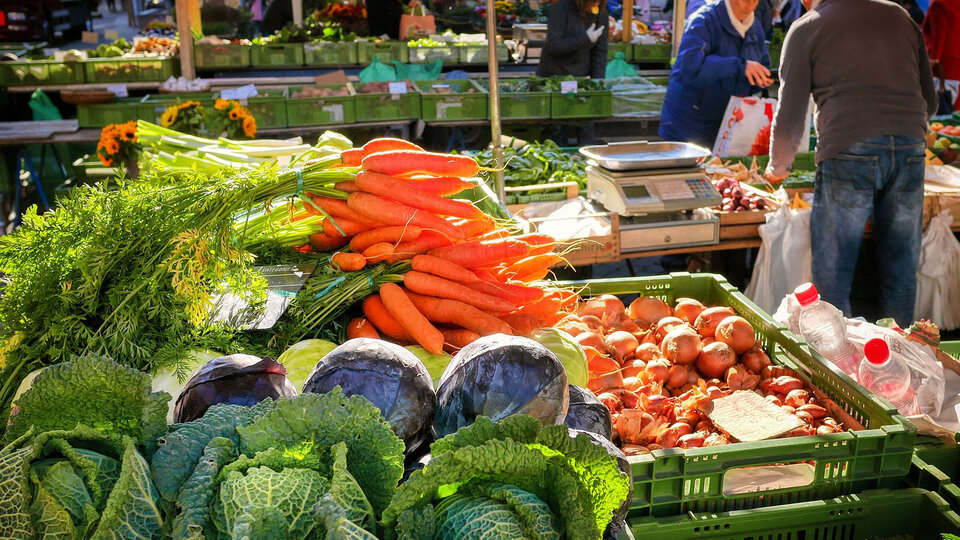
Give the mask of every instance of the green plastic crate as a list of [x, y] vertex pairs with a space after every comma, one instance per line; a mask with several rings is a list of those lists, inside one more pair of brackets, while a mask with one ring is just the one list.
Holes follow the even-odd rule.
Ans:
[[409, 47], [408, 55], [410, 63], [427, 63], [439, 60], [446, 64], [457, 63], [460, 59], [460, 52], [458, 46], [452, 44], [448, 45], [431, 47]]
[[551, 93], [551, 117], [555, 119], [600, 118], [610, 117], [613, 111], [612, 94], [610, 90], [591, 90], [566, 93], [555, 92]]
[[272, 43], [263, 45], [253, 45], [251, 48], [251, 65], [254, 67], [287, 67], [302, 66], [304, 63], [304, 52], [303, 43]]
[[63, 62], [40, 60], [34, 61], [0, 62], [0, 86], [38, 85], [73, 84], [85, 82], [85, 72], [83, 63], [75, 61], [69, 62]]
[[350, 66], [358, 64], [358, 51], [356, 42], [334, 42], [322, 41], [303, 44], [304, 52], [304, 61], [307, 66]]
[[255, 119], [258, 129], [267, 129], [288, 127], [287, 120], [287, 114], [286, 99], [287, 93], [285, 89], [258, 89], [259, 95], [255, 97], [248, 98], [246, 106]]
[[608, 61], [613, 60], [617, 52], [623, 53], [625, 61], [633, 61], [633, 56], [634, 44], [627, 42], [617, 41], [608, 43]]
[[[488, 93], [471, 80], [441, 80], [437, 81], [418, 81], [414, 83], [421, 95], [421, 118], [425, 121], [447, 121], [484, 120], [489, 117], [488, 101]], [[449, 87], [454, 93], [437, 93], [434, 89], [444, 89]]]
[[[488, 63], [489, 59], [489, 49], [487, 44], [482, 45], [463, 45], [459, 46], [459, 62], [465, 64]], [[498, 43], [496, 46], [496, 57], [498, 62], [507, 62], [509, 59], [509, 52], [506, 45]]]
[[[305, 126], [319, 126], [328, 125], [351, 124], [356, 121], [356, 114], [355, 91], [349, 82], [346, 86], [350, 92], [348, 96], [296, 98], [290, 96], [286, 102], [287, 122], [288, 127]], [[303, 87], [293, 86], [288, 89], [291, 96]], [[318, 85], [319, 88], [340, 88], [342, 85]]]
[[138, 119], [141, 98], [119, 98], [110, 103], [102, 104], [77, 104], [77, 115], [79, 127], [84, 128], [101, 128], [109, 124], [123, 123], [129, 121]]
[[[550, 118], [551, 108], [551, 93], [547, 91], [537, 92], [513, 92], [504, 90], [502, 83], [499, 97], [501, 118], [508, 119], [545, 119]], [[489, 80], [484, 80], [477, 83], [485, 90], [489, 90]]]
[[[602, 294], [655, 296], [672, 305], [680, 297], [694, 298], [708, 305], [726, 305], [752, 324], [773, 362], [795, 369], [811, 384], [822, 391], [866, 429], [821, 436], [807, 436], [702, 448], [657, 450], [651, 454], [629, 457], [635, 483], [630, 515], [634, 517], [679, 515], [688, 512], [720, 512], [828, 498], [873, 489], [893, 489], [903, 480], [910, 468], [917, 429], [901, 416], [886, 402], [861, 392], [861, 388], [836, 370], [816, 360], [798, 338], [781, 327], [720, 275], [676, 273], [671, 275], [640, 278], [606, 279], [566, 283], [577, 288], [585, 286], [584, 297]], [[725, 477], [731, 471], [748, 467], [773, 466], [801, 462], [812, 462], [813, 480], [808, 484], [797, 487], [759, 491], [756, 487], [745, 493], [725, 493]]]
[[633, 61], [638, 62], [662, 62], [666, 63], [670, 61], [672, 54], [672, 45], [668, 43], [660, 44], [648, 44], [638, 43], [633, 45]]
[[419, 119], [421, 115], [421, 97], [414, 87], [413, 91], [409, 88], [406, 94], [374, 93], [363, 93], [362, 91], [369, 83], [355, 83], [354, 86], [357, 92], [355, 99], [357, 111], [362, 111], [365, 121], [377, 122], [383, 121]]
[[77, 184], [90, 184], [113, 178], [119, 173], [116, 167], [105, 167], [96, 155], [85, 154], [83, 157], [79, 158], [72, 163]]
[[170, 57], [132, 57], [130, 58], [89, 59], [83, 62], [85, 69], [85, 78], [87, 83], [142, 82], [149, 81], [163, 81], [178, 73], [176, 58]]
[[190, 101], [197, 101], [206, 108], [212, 108], [214, 104], [214, 94], [210, 92], [198, 92], [194, 93], [158, 94], [148, 94], [141, 99], [137, 117], [152, 123], [159, 124], [162, 115], [170, 106]]
[[194, 44], [194, 57], [197, 70], [207, 70], [223, 68], [227, 69], [248, 67], [251, 66], [251, 54], [252, 46], [248, 45], [234, 44], [212, 45], [214, 44]]
[[[806, 153], [798, 153], [795, 158], [792, 167], [793, 171], [816, 171], [815, 152], [808, 152]], [[759, 168], [761, 171], [765, 169], [769, 161], [769, 155], [757, 155], [757, 156], [734, 156], [719, 158], [723, 161], [729, 161], [735, 163], [739, 162], [749, 167], [752, 163], [755, 157]]]
[[402, 63], [407, 63], [409, 60], [409, 49], [405, 42], [393, 41], [374, 42], [372, 41], [357, 41], [358, 63], [365, 65], [370, 63], [375, 55], [381, 62], [388, 65], [395, 60]]

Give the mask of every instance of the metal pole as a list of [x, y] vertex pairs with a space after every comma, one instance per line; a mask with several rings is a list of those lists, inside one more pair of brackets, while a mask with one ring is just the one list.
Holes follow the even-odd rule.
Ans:
[[[496, 17], [494, 0], [486, 0], [486, 35], [488, 43], [489, 94], [491, 127], [493, 150], [496, 168], [503, 169], [503, 156], [501, 122], [499, 96], [499, 81], [498, 64], [496, 52]], [[504, 172], [496, 172], [496, 182], [497, 194], [501, 204], [506, 204]]]
[[680, 40], [681, 40], [684, 29], [686, 12], [687, 0], [675, 0], [674, 5], [673, 43], [673, 56], [676, 57], [679, 49]]
[[302, 0], [292, 0], [292, 12], [293, 26], [298, 27], [302, 25], [303, 21], [303, 5]]
[[[195, 67], [193, 53], [193, 42], [191, 28], [190, 4], [191, 0], [176, 0], [175, 6], [177, 21], [177, 26], [181, 41], [180, 46], [179, 55], [181, 67], [181, 74], [185, 79], [192, 80], [196, 78]], [[138, 0], [131, 0], [135, 2]]]

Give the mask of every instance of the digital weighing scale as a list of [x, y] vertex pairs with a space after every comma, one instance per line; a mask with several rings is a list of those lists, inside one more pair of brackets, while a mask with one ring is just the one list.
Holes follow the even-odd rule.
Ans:
[[602, 204], [607, 210], [620, 214], [620, 234], [621, 252], [627, 253], [668, 248], [717, 244], [719, 240], [719, 219], [702, 208], [719, 205], [723, 199], [698, 166], [698, 161], [710, 155], [708, 150], [687, 143], [642, 141], [584, 147], [579, 151], [591, 162], [587, 169], [587, 196]]

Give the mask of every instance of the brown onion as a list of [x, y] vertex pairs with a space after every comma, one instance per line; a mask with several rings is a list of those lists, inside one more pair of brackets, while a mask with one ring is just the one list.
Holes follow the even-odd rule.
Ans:
[[687, 424], [678, 422], [670, 426], [657, 437], [656, 443], [666, 448], [671, 448], [675, 447], [679, 438], [692, 432], [691, 426]]
[[602, 322], [599, 317], [592, 315], [583, 315], [580, 320], [591, 330], [596, 330], [604, 328]]
[[736, 356], [727, 344], [719, 342], [714, 342], [702, 349], [696, 359], [696, 365], [701, 374], [709, 378], [718, 378], [724, 376], [729, 368], [733, 367], [736, 363]]
[[629, 316], [642, 326], [646, 325], [648, 327], [656, 323], [661, 319], [672, 315], [672, 311], [669, 306], [658, 298], [647, 296], [641, 296], [632, 302], [629, 307], [627, 312]]
[[700, 302], [696, 300], [688, 298], [682, 298], [678, 300], [674, 309], [674, 315], [684, 321], [693, 325], [699, 315], [706, 307]]
[[642, 385], [643, 387], [643, 382], [637, 377], [628, 377], [623, 379], [623, 388], [632, 392], [637, 391]]
[[639, 345], [637, 338], [630, 333], [623, 331], [615, 331], [607, 336], [604, 341], [605, 345], [617, 361], [622, 362], [629, 357], [632, 356]]
[[643, 343], [637, 347], [634, 355], [636, 359], [647, 361], [661, 358], [662, 354], [659, 347], [653, 343]]
[[617, 361], [610, 357], [605, 355], [595, 355], [588, 362], [588, 368], [591, 373], [596, 374], [605, 374], [620, 370], [620, 365]]
[[697, 432], [682, 436], [677, 441], [677, 446], [682, 449], [693, 448], [698, 448], [704, 446], [705, 439], [707, 435], [705, 433]]
[[755, 348], [742, 354], [740, 359], [745, 368], [751, 372], [759, 375], [765, 367], [772, 365], [770, 360], [766, 353], [761, 350], [757, 350]]
[[798, 410], [795, 414], [796, 417], [802, 420], [806, 424], [811, 426], [814, 422], [814, 418], [807, 412]]
[[672, 365], [668, 373], [668, 378], [666, 384], [667, 388], [678, 388], [687, 384], [688, 374], [688, 370], [682, 365]]
[[641, 372], [645, 371], [645, 361], [637, 359], [632, 360], [627, 362], [621, 369], [621, 374], [626, 378], [631, 377], [635, 377]]
[[696, 360], [701, 348], [700, 337], [693, 330], [686, 326], [679, 326], [668, 333], [662, 341], [660, 348], [664, 358], [678, 364], [689, 364]]
[[664, 405], [668, 402], [668, 398], [660, 394], [654, 395], [642, 400], [644, 404], [644, 408], [648, 413], [656, 415], [660, 413]]
[[592, 331], [590, 332], [585, 332], [578, 335], [575, 339], [581, 347], [591, 347], [601, 352], [605, 351], [606, 349], [602, 336], [597, 331]]
[[807, 404], [809, 400], [809, 391], [802, 389], [796, 389], [789, 392], [786, 396], [784, 403], [789, 406], [796, 408], [802, 407], [802, 406]]
[[653, 382], [662, 382], [667, 379], [671, 365], [668, 361], [661, 359], [648, 361], [644, 370], [650, 374], [649, 379]]
[[807, 413], [811, 415], [814, 419], [818, 420], [823, 419], [827, 417], [827, 411], [824, 407], [814, 404], [806, 404], [799, 407], [797, 411], [802, 411]]
[[615, 389], [623, 387], [623, 378], [618, 370], [613, 372], [601, 375], [593, 376], [588, 380], [587, 388], [596, 394], [608, 389]]
[[740, 316], [731, 316], [723, 319], [716, 328], [715, 335], [716, 340], [723, 342], [729, 345], [737, 355], [743, 354], [752, 348], [756, 342], [754, 330], [751, 324]]
[[586, 323], [581, 320], [576, 320], [569, 318], [560, 322], [556, 327], [557, 329], [569, 333], [573, 338], [582, 333], [590, 331], [591, 329]]
[[698, 316], [693, 325], [695, 329], [701, 336], [708, 337], [714, 337], [716, 333], [716, 329], [720, 322], [727, 317], [735, 315], [732, 309], [728, 307], [719, 306], [706, 309]]
[[603, 303], [603, 312], [600, 318], [605, 324], [610, 325], [614, 324], [622, 319], [626, 317], [626, 311], [623, 302], [616, 296], [607, 294], [603, 294], [595, 299]]
[[670, 316], [659, 320], [654, 327], [657, 340], [660, 341], [673, 329], [684, 324], [683, 321], [676, 317]]

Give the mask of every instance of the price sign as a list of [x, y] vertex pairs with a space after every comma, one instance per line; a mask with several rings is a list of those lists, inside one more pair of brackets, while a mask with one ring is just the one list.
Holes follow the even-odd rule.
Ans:
[[125, 84], [121, 84], [117, 85], [108, 85], [106, 90], [115, 93], [116, 97], [121, 98], [128, 97], [128, 92], [127, 88]]
[[578, 93], [578, 82], [574, 80], [570, 81], [564, 80], [566, 81], [561, 81], [561, 93], [565, 94], [566, 93]]
[[389, 82], [388, 85], [388, 89], [390, 94], [407, 94], [407, 86], [406, 82]]
[[241, 100], [257, 96], [258, 92], [254, 84], [249, 84], [241, 87], [222, 90], [220, 94], [221, 99], [228, 100]]

